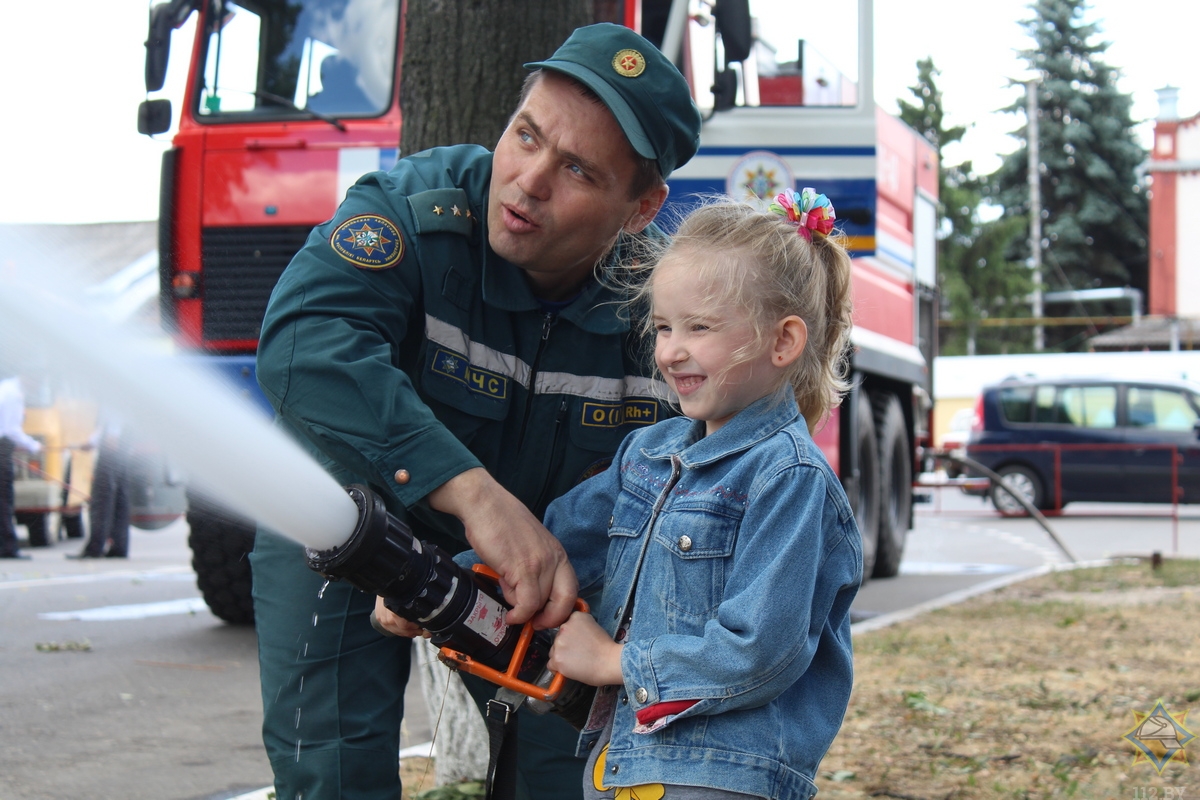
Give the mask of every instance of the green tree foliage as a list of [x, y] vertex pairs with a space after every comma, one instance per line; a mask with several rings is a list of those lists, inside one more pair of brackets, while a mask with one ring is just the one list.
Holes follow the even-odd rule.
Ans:
[[[1027, 295], [1032, 285], [1025, 265], [1007, 260], [1004, 253], [1011, 239], [1024, 230], [1019, 220], [980, 221], [979, 208], [984, 196], [984, 180], [974, 173], [971, 161], [951, 166], [941, 162], [939, 170], [939, 215], [938, 278], [943, 320], [938, 352], [949, 355], [1017, 352], [1028, 349], [1032, 337], [1028, 328], [982, 327], [981, 321], [989, 318], [1028, 316]], [[942, 95], [935, 81], [939, 73], [930, 57], [917, 62], [918, 82], [909, 89], [917, 102], [898, 101], [901, 119], [922, 135], [941, 151], [946, 145], [961, 140], [966, 131], [966, 126], [945, 127]]]
[[[1048, 290], [1127, 285], [1147, 290], [1147, 238], [1148, 203], [1135, 171], [1147, 154], [1134, 138], [1130, 96], [1117, 90], [1119, 71], [1102, 60], [1109, 43], [1097, 40], [1098, 25], [1082, 21], [1089, 10], [1087, 0], [1034, 0], [1029, 7], [1035, 16], [1021, 22], [1035, 46], [1020, 52], [1037, 81], [1037, 108], [1043, 235], [1044, 282]], [[989, 185], [993, 197], [1008, 218], [1027, 217], [1029, 212], [1028, 151], [1024, 145], [1006, 158]], [[1015, 239], [1011, 255], [1027, 259], [1029, 252], [1028, 237]], [[1025, 115], [1025, 94], [1005, 110]], [[1027, 124], [1013, 133], [1023, 142], [1027, 141]]]

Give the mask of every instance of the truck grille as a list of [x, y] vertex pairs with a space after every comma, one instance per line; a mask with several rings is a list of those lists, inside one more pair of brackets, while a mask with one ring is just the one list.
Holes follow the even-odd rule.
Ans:
[[306, 240], [312, 228], [308, 226], [265, 226], [261, 227], [205, 228], [202, 235], [203, 291], [202, 337], [205, 342], [230, 340], [257, 341], [270, 294], [281, 273]]

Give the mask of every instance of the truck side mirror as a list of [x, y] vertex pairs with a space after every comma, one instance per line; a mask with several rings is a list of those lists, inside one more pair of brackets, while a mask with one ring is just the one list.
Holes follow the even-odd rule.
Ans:
[[724, 49], [726, 65], [732, 62], [742, 62], [749, 57], [752, 45], [751, 17], [749, 7], [749, 0], [718, 0], [713, 12], [716, 22], [716, 28], [721, 37]]
[[165, 82], [170, 46], [170, 38], [173, 27], [173, 13], [170, 3], [162, 3], [152, 7], [150, 11], [148, 37], [146, 41], [145, 82], [147, 92], [160, 91]]
[[139, 133], [145, 135], [152, 135], [166, 132], [170, 128], [172, 112], [171, 103], [169, 99], [155, 99], [144, 101], [140, 104], [138, 110], [138, 119], [137, 128]]

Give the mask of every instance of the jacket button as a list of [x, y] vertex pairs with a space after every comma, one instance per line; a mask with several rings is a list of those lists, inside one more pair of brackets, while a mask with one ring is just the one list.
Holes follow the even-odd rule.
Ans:
[[398, 469], [394, 475], [394, 479], [397, 484], [404, 485], [410, 481], [410, 474], [408, 470], [404, 469]]
[[648, 693], [646, 689], [640, 686], [635, 692], [635, 697], [638, 703], [645, 703], [648, 699]]
[[615, 522], [615, 514], [614, 516], [610, 516], [609, 526], [607, 527], [612, 528]]
[[619, 771], [619, 765], [615, 764], [610, 767], [610, 772], [613, 774], [617, 774]]
[[622, 705], [627, 705], [628, 703], [628, 699], [627, 695], [623, 694], [620, 697], [620, 701]]
[[686, 535], [681, 535], [678, 540], [678, 545], [682, 552], [686, 552], [690, 551], [693, 543], [690, 537]]

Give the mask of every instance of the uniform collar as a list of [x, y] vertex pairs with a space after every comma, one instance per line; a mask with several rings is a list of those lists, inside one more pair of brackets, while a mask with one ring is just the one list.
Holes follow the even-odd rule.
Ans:
[[761, 399], [742, 410], [711, 436], [704, 436], [705, 422], [690, 420], [681, 430], [681, 434], [643, 452], [650, 458], [667, 458], [678, 453], [684, 468], [702, 466], [751, 448], [801, 418], [791, 387], [785, 387], [778, 393]]
[[[608, 274], [620, 251], [620, 244], [606, 259], [601, 278], [589, 280], [575, 301], [561, 311], [559, 316], [587, 332], [598, 334], [622, 333], [629, 330], [628, 314], [622, 301], [622, 296], [605, 284]], [[519, 312], [529, 311], [540, 312], [541, 306], [531, 291], [524, 274], [519, 268], [497, 255], [486, 243], [482, 250], [482, 277], [483, 299], [486, 304], [506, 311]], [[483, 230], [487, 230], [486, 208], [488, 203], [485, 196]]]

